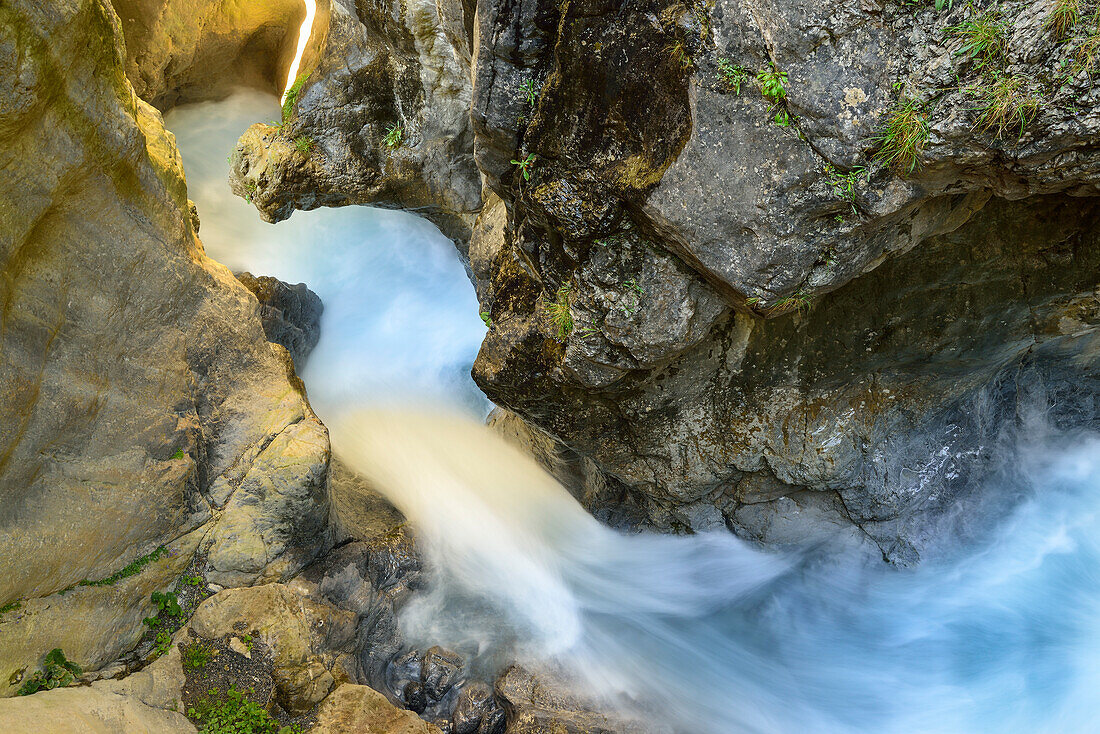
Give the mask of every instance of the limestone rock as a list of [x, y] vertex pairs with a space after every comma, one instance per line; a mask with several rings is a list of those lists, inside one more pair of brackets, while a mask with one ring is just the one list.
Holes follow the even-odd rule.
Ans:
[[595, 702], [583, 700], [560, 683], [545, 675], [537, 675], [522, 667], [514, 665], [508, 668], [496, 682], [495, 694], [502, 702], [507, 715], [507, 734], [645, 734], [650, 731], [642, 722], [616, 715], [601, 712]]
[[[978, 10], [958, 3], [947, 12], [875, 3], [763, 3], [756, 0], [719, 0], [710, 6], [658, 3], [621, 7], [530, 2], [479, 4], [472, 112], [476, 161], [501, 204], [487, 208], [469, 250], [481, 304], [493, 322], [474, 368], [475, 380], [495, 403], [512, 411], [592, 467], [572, 490], [612, 518], [620, 507], [640, 507], [645, 523], [666, 530], [722, 527], [778, 545], [823, 536], [857, 539], [891, 562], [916, 563], [943, 541], [974, 533], [988, 513], [978, 498], [994, 441], [1020, 421], [1012, 406], [1028, 401], [1030, 385], [1042, 383], [1057, 406], [1050, 418], [1059, 426], [1094, 427], [1096, 418], [1075, 406], [1094, 402], [1097, 321], [1091, 316], [1062, 319], [1064, 311], [1093, 314], [1097, 279], [1094, 197], [1100, 194], [1100, 91], [1071, 59], [1084, 34], [1056, 44], [1024, 2], [1005, 4], [1013, 22], [1001, 73], [1020, 77], [1041, 102], [1020, 133], [983, 125], [973, 98], [988, 84], [946, 28]], [[876, 160], [882, 130], [899, 105], [912, 103], [927, 132], [911, 174]], [[764, 99], [757, 75], [786, 74], [782, 101]], [[952, 508], [977, 501], [964, 529]], [[725, 77], [721, 65], [743, 71], [737, 86]]]
[[318, 711], [318, 719], [315, 728], [311, 730], [314, 734], [357, 734], [361, 732], [370, 732], [380, 734], [439, 734], [439, 729], [422, 720], [414, 713], [396, 708], [380, 693], [365, 686], [345, 684], [338, 688], [323, 702]]
[[[22, 599], [20, 608], [3, 616], [1, 636], [22, 643], [0, 645], [0, 695], [12, 693], [11, 677], [57, 646], [91, 671], [135, 645], [151, 589], [167, 589], [203, 542], [210, 541], [225, 584], [284, 578], [311, 560], [325, 540], [316, 531], [328, 513], [322, 480], [328, 460], [327, 436], [294, 380], [288, 354], [264, 339], [256, 302], [226, 268], [206, 258], [193, 227], [179, 154], [157, 111], [137, 98], [125, 75], [125, 55], [119, 18], [104, 0], [62, 0], [50, 3], [12, 2], [0, 12], [0, 169], [0, 298], [5, 304], [0, 350], [0, 559], [8, 571], [0, 581], [0, 606]], [[162, 545], [179, 555], [104, 585], [78, 586], [108, 579]]]
[[338, 652], [354, 651], [357, 615], [304, 597], [281, 584], [269, 584], [256, 587], [225, 590], [206, 600], [196, 611], [189, 625], [200, 637], [210, 639], [237, 633], [238, 629], [253, 630], [274, 653], [274, 678], [277, 690], [276, 699], [281, 706], [292, 713], [305, 712], [327, 695], [336, 686], [332, 670]]

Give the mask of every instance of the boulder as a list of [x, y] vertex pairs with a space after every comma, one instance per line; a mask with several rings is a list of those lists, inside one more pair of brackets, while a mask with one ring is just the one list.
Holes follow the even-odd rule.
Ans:
[[261, 322], [268, 341], [282, 345], [290, 354], [298, 371], [303, 367], [308, 356], [319, 341], [323, 305], [320, 298], [303, 283], [291, 285], [270, 276], [255, 276], [248, 272], [236, 273], [237, 279], [256, 296], [260, 304]]

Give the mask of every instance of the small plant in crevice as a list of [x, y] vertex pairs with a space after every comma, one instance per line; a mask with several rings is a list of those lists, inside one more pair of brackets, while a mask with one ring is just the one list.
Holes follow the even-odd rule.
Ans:
[[912, 174], [919, 162], [920, 155], [929, 137], [929, 124], [921, 104], [911, 97], [902, 97], [890, 113], [885, 129], [875, 139], [878, 149], [873, 158], [900, 173]]
[[[137, 575], [149, 564], [169, 555], [168, 549], [164, 546], [160, 546], [150, 553], [137, 558], [122, 569], [102, 579], [95, 580], [83, 579], [76, 585], [94, 587], [111, 586], [123, 579]], [[173, 458], [182, 458], [182, 456], [173, 455]], [[182, 455], [182, 449], [176, 453]]]
[[36, 671], [26, 679], [17, 691], [17, 695], [22, 696], [30, 695], [41, 690], [50, 690], [71, 685], [82, 672], [80, 666], [68, 660], [60, 648], [55, 648], [47, 653], [44, 657], [41, 670]]
[[294, 82], [286, 92], [282, 105], [282, 122], [285, 124], [289, 119], [296, 107], [298, 99], [303, 88], [311, 73], [310, 71], [299, 75]]
[[175, 460], [183, 459], [186, 456], [182, 448], [181, 448], [174, 452], [171, 458]]
[[533, 107], [536, 105], [539, 94], [539, 91], [536, 87], [533, 80], [529, 79], [524, 81], [522, 87], [525, 98], [529, 106]]
[[993, 132], [1001, 138], [1014, 131], [1019, 138], [1040, 109], [1041, 99], [1031, 91], [1032, 83], [1030, 79], [1021, 75], [997, 74], [991, 79], [971, 91], [977, 95], [979, 100], [977, 109], [979, 113], [975, 127], [982, 132]]
[[830, 163], [825, 163], [824, 167], [828, 183], [836, 196], [848, 202], [854, 215], [859, 213], [856, 204], [856, 186], [862, 180], [869, 179], [869, 174], [863, 166], [856, 167], [843, 174]]
[[383, 136], [382, 141], [383, 145], [391, 149], [397, 149], [401, 144], [404, 137], [404, 131], [400, 124], [395, 123], [388, 126]]
[[749, 73], [747, 69], [740, 65], [735, 65], [727, 58], [722, 57], [717, 60], [718, 74], [722, 82], [738, 96], [741, 92], [741, 87], [749, 78]]
[[180, 644], [181, 661], [185, 670], [198, 670], [205, 667], [212, 658], [215, 650], [209, 645], [199, 641], [195, 641], [188, 644]]
[[791, 296], [785, 297], [779, 300], [768, 309], [773, 312], [780, 312], [794, 310], [800, 313], [805, 309], [809, 308], [812, 302], [812, 298], [800, 290]]
[[1054, 6], [1044, 25], [1049, 29], [1057, 39], [1062, 39], [1069, 35], [1081, 18], [1081, 0], [1054, 0]]
[[518, 167], [523, 178], [526, 182], [530, 180], [530, 171], [537, 159], [535, 154], [529, 154], [527, 157], [521, 160], [512, 159], [511, 164]]
[[1007, 33], [1010, 22], [1000, 10], [990, 9], [946, 29], [948, 34], [962, 40], [962, 47], [955, 53], [975, 62], [978, 68], [999, 63], [1003, 58], [1007, 43]]
[[301, 734], [301, 727], [296, 724], [283, 727], [261, 704], [249, 699], [246, 694], [251, 691], [240, 691], [232, 686], [219, 697], [217, 689], [210, 689], [209, 694], [187, 709], [187, 716], [198, 725], [200, 734]]
[[569, 303], [571, 288], [566, 284], [557, 289], [554, 300], [547, 304], [546, 311], [551, 322], [557, 331], [556, 339], [560, 342], [564, 341], [572, 331], [574, 325]]
[[480, 316], [483, 322], [487, 328], [491, 329], [493, 325], [493, 321], [491, 315], [489, 311], [481, 311]]
[[623, 302], [619, 307], [625, 316], [631, 316], [636, 313], [641, 303], [641, 297], [645, 295], [645, 290], [633, 279], [629, 279], [623, 283], [623, 287], [626, 292], [626, 297]]
[[315, 141], [312, 137], [306, 136], [299, 136], [293, 140], [295, 149], [300, 153], [307, 156], [313, 149], [315, 145]]
[[787, 72], [776, 69], [774, 65], [757, 73], [757, 78], [763, 98], [771, 103], [771, 108], [774, 112], [774, 120], [780, 127], [788, 127], [791, 123], [791, 116], [786, 106], [788, 77]]
[[669, 55], [670, 59], [682, 69], [690, 69], [694, 63], [682, 41], [678, 39], [666, 46], [665, 50]]
[[245, 189], [246, 191], [244, 199], [250, 204], [254, 203], [254, 197], [258, 190], [258, 184], [254, 181], [250, 180], [245, 182]]
[[15, 611], [21, 607], [21, 600], [17, 599], [0, 606], [0, 616], [8, 612]]

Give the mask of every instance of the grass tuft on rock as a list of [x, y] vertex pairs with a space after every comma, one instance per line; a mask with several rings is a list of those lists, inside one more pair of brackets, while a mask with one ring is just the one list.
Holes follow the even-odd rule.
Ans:
[[974, 61], [978, 68], [999, 63], [1003, 58], [1007, 43], [1008, 19], [1000, 11], [991, 9], [983, 12], [956, 25], [946, 29], [949, 34], [962, 40], [962, 47], [955, 53]]
[[547, 304], [546, 310], [551, 322], [557, 330], [556, 340], [564, 341], [572, 331], [574, 325], [569, 304], [571, 287], [567, 284], [560, 287], [555, 295], [555, 300]]
[[1053, 32], [1056, 39], [1063, 39], [1071, 33], [1081, 18], [1081, 0], [1055, 0], [1053, 8], [1044, 25]]
[[282, 122], [285, 124], [290, 118], [296, 107], [298, 99], [302, 89], [309, 77], [311, 72], [306, 72], [299, 75], [291, 86], [287, 91], [282, 106]]
[[975, 90], [979, 97], [979, 115], [975, 125], [977, 129], [984, 132], [993, 132], [1002, 138], [1013, 132], [1019, 137], [1040, 109], [1041, 101], [1031, 90], [1031, 82], [1026, 76], [998, 74]]
[[927, 116], [922, 109], [922, 105], [913, 98], [903, 97], [895, 106], [891, 112], [885, 128], [876, 139], [878, 150], [874, 156], [875, 160], [904, 174], [912, 174], [919, 163], [921, 153], [929, 137], [929, 128]]

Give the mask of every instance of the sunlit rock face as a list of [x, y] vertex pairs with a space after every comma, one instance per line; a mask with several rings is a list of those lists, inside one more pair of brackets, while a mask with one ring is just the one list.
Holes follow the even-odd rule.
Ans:
[[175, 105], [221, 97], [242, 85], [277, 94], [281, 93], [296, 47], [299, 28], [306, 14], [302, 0], [243, 0], [232, 2], [217, 0], [111, 0], [120, 18], [126, 46], [126, 72], [137, 94], [163, 112]]
[[[472, 107], [477, 165], [502, 203], [484, 210], [470, 249], [481, 302], [493, 324], [473, 373], [490, 398], [548, 432], [630, 492], [578, 491], [592, 507], [642, 498], [648, 523], [669, 530], [722, 526], [776, 545], [814, 537], [815, 528], [848, 527], [891, 562], [914, 563], [958, 530], [954, 512], [987, 465], [1003, 429], [1018, 426], [1027, 394], [1037, 385], [1061, 396], [1053, 417], [1067, 425], [1086, 425], [1096, 416], [1078, 405], [1093, 405], [1098, 268], [1093, 197], [1100, 193], [1098, 87], [1074, 59], [1091, 25], [1059, 41], [1047, 28], [1045, 14], [1020, 3], [1005, 4], [1005, 51], [993, 74], [958, 52], [963, 42], [946, 30], [970, 12], [958, 4], [950, 12], [863, 3], [777, 3], [731, 0], [708, 6], [658, 2], [635, 6], [533, 2], [480, 4]], [[925, 130], [914, 172], [875, 160], [880, 135], [905, 99], [913, 101]], [[981, 118], [982, 94], [995, 80], [1020, 77], [1037, 104], [1022, 126], [996, 128]], [[785, 73], [782, 102], [764, 97], [758, 75]], [[969, 514], [974, 533], [992, 510]]]
[[464, 245], [481, 204], [481, 182], [473, 161], [470, 122], [470, 60], [472, 11], [459, 2], [403, 2], [375, 7], [343, 0], [320, 4], [311, 44], [301, 67], [298, 86], [288, 98], [281, 125], [254, 124], [239, 141], [231, 180], [235, 193], [250, 200], [268, 222], [288, 218], [294, 210], [363, 203], [414, 210], [437, 224], [443, 232]]
[[[131, 648], [142, 633], [150, 594], [178, 578], [197, 550], [209, 555], [209, 581], [229, 586], [285, 579], [314, 557], [326, 542], [328, 436], [299, 389], [287, 350], [266, 342], [255, 298], [222, 266], [206, 258], [194, 231], [179, 154], [157, 111], [136, 97], [126, 75], [120, 19], [105, 0], [5, 3], [0, 13], [0, 221], [0, 529], [0, 606], [20, 601], [0, 619], [0, 695], [13, 693], [20, 671], [37, 664], [44, 651], [61, 646], [70, 659], [92, 670]], [[162, 545], [171, 551], [132, 576], [104, 585], [79, 585], [107, 578]]]

